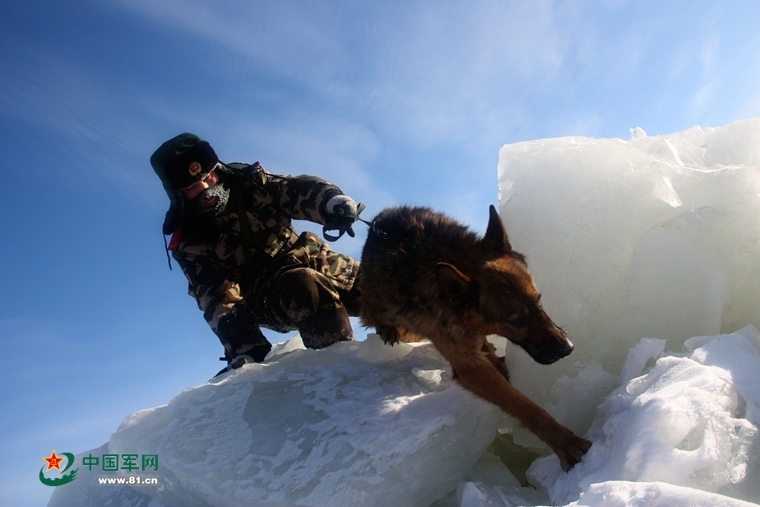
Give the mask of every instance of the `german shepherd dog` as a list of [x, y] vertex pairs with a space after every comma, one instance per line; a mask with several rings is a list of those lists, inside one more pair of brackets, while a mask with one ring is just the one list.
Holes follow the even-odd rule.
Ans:
[[484, 238], [480, 237], [449, 217], [428, 208], [398, 207], [386, 209], [376, 216], [362, 252], [359, 281], [362, 325], [374, 328], [386, 343], [409, 342], [427, 338], [450, 363], [455, 380], [466, 389], [497, 406], [514, 417], [552, 448], [565, 471], [573, 467], [590, 448], [591, 442], [577, 436], [510, 384], [506, 364], [485, 337], [491, 334], [503, 336], [522, 347], [537, 363], [550, 364], [572, 353], [573, 346], [563, 331], [550, 320], [540, 304], [541, 295], [535, 285], [524, 256], [512, 250], [502, 221], [494, 206], [490, 206], [490, 221]]

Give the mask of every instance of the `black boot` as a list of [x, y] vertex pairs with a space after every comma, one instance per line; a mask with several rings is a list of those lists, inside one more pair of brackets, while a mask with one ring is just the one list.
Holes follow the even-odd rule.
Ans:
[[272, 349], [271, 345], [268, 341], [264, 343], [248, 344], [240, 346], [232, 353], [225, 351], [225, 356], [218, 358], [223, 361], [227, 361], [227, 366], [218, 372], [215, 377], [220, 375], [228, 371], [239, 368], [243, 365], [248, 363], [261, 362], [265, 359], [268, 353]]
[[235, 358], [228, 359], [225, 357], [221, 357], [220, 360], [227, 360], [228, 362], [227, 366], [218, 372], [214, 377], [217, 377], [222, 374], [231, 370], [240, 368], [242, 365], [255, 362], [253, 358], [249, 355], [242, 354], [234, 357]]

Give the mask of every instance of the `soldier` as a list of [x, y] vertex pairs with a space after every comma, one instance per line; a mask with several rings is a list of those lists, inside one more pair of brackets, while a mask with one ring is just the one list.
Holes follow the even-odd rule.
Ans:
[[355, 283], [360, 263], [350, 257], [333, 251], [315, 234], [307, 232], [298, 235], [291, 223], [292, 219], [307, 220], [324, 225], [326, 230], [353, 233], [351, 227], [359, 212], [355, 202], [334, 185], [313, 176], [280, 176], [269, 173], [258, 164], [221, 163], [209, 143], [190, 133], [184, 133], [162, 144], [151, 157], [151, 165], [161, 180], [170, 199], [170, 206], [163, 225], [163, 234], [172, 236], [168, 248], [189, 281], [189, 294], [194, 297], [206, 320], [224, 346], [227, 365], [220, 373], [249, 362], [262, 362], [272, 346], [260, 330], [261, 326], [280, 332], [298, 330], [306, 346], [315, 349], [354, 339], [348, 316], [359, 315], [358, 290]]

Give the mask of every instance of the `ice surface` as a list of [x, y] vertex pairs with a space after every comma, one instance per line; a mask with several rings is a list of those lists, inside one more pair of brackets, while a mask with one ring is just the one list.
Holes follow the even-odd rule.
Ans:
[[[452, 384], [450, 367], [430, 344], [415, 346], [400, 344], [390, 348], [374, 335], [361, 342], [343, 343], [318, 351], [304, 349], [298, 338], [279, 348], [266, 363], [244, 367], [214, 381], [183, 392], [166, 405], [136, 413], [125, 420], [106, 445], [110, 453], [159, 454], [158, 486], [142, 486], [138, 495], [123, 490], [119, 501], [142, 507], [149, 507], [151, 496], [164, 506], [309, 505], [427, 505], [456, 487], [493, 440], [500, 415], [499, 409]], [[60, 488], [51, 500], [50, 506], [102, 506], [114, 494], [113, 489], [96, 485], [97, 475], [84, 472], [85, 479], [71, 484], [79, 489]]]

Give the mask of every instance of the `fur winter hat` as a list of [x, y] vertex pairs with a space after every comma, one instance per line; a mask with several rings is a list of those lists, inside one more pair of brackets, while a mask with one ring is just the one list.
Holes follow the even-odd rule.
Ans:
[[163, 226], [163, 233], [167, 235], [172, 234], [182, 222], [185, 206], [182, 191], [194, 185], [208, 175], [219, 163], [218, 157], [208, 142], [191, 133], [183, 133], [163, 143], [153, 154], [150, 158], [150, 162], [154, 170], [162, 182], [165, 190], [170, 200], [170, 207], [167, 212]]

